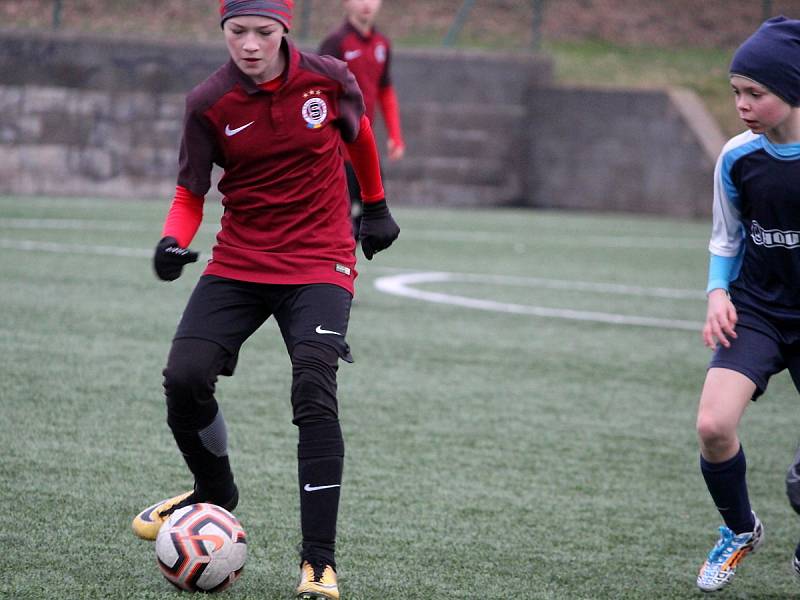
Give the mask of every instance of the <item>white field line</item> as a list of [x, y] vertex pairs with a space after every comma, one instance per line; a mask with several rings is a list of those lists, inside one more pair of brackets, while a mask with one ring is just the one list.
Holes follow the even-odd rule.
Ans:
[[104, 220], [67, 219], [49, 218], [44, 219], [22, 218], [0, 218], [0, 229], [46, 230], [95, 231], [147, 231], [157, 228], [157, 224], [149, 225], [139, 222]]
[[[133, 221], [111, 220], [75, 219], [63, 219], [51, 218], [43, 219], [21, 218], [0, 218], [0, 230], [53, 230], [76, 231], [112, 231], [135, 232], [155, 232], [155, 236], [160, 231], [161, 223], [148, 223]], [[200, 226], [202, 231], [216, 232], [220, 227], [215, 224], [207, 223]]]
[[632, 325], [668, 329], [699, 331], [702, 327], [702, 323], [691, 321], [600, 312], [553, 308], [492, 301], [451, 294], [421, 290], [413, 286], [428, 283], [468, 282], [479, 282], [510, 285], [531, 285], [536, 287], [538, 283], [556, 283], [551, 289], [562, 289], [589, 290], [617, 294], [629, 294], [624, 289], [630, 289], [633, 295], [641, 295], [676, 298], [696, 298], [695, 292], [687, 290], [671, 290], [680, 294], [664, 295], [665, 288], [643, 288], [631, 286], [620, 286], [612, 284], [595, 284], [587, 282], [570, 282], [554, 280], [533, 279], [440, 272], [420, 272], [380, 277], [373, 284], [381, 292], [441, 304], [445, 304], [480, 310], [537, 316], [542, 317], [605, 323], [620, 325]]
[[136, 248], [128, 248], [116, 246], [69, 244], [38, 241], [32, 240], [17, 240], [0, 238], [0, 248], [26, 251], [47, 252], [63, 254], [89, 254], [125, 257], [149, 257], [153, 256], [153, 250], [148, 250]]
[[[419, 290], [411, 286], [427, 283], [463, 282], [468, 283], [482, 282], [491, 284], [536, 287], [542, 288], [679, 299], [699, 299], [704, 296], [696, 291], [665, 288], [651, 288], [614, 284], [490, 275], [466, 274], [442, 272], [415, 272], [381, 277], [374, 282], [375, 287], [384, 293], [437, 303], [482, 310], [573, 320], [697, 331], [703, 324], [689, 321], [634, 316], [611, 313], [542, 307], [484, 300], [449, 294]], [[25, 251], [46, 252], [62, 254], [88, 254], [123, 257], [150, 258], [153, 251], [149, 249], [129, 248], [115, 246], [74, 244], [0, 238], [0, 248]]]
[[401, 239], [408, 239], [418, 241], [468, 242], [502, 244], [510, 245], [527, 244], [567, 245], [573, 247], [649, 248], [658, 249], [703, 250], [707, 245], [707, 239], [696, 239], [684, 237], [654, 236], [602, 235], [584, 235], [579, 233], [554, 235], [531, 232], [527, 238], [516, 235], [482, 231], [424, 230], [414, 230], [404, 229], [401, 234]]
[[[472, 231], [413, 229], [405, 228], [402, 233], [402, 240], [481, 243], [494, 244], [510, 244], [514, 246], [529, 244], [565, 245], [576, 247], [639, 248], [690, 250], [701, 250], [706, 247], [707, 241], [681, 237], [655, 236], [599, 235], [566, 234], [562, 235], [543, 234], [539, 232], [531, 232], [529, 238], [485, 231]], [[0, 229], [116, 231], [157, 231], [161, 224], [150, 224], [132, 221], [81, 219], [38, 218], [0, 218]], [[201, 231], [215, 233], [220, 227], [215, 223], [202, 224]]]
[[544, 278], [458, 273], [447, 273], [448, 281], [456, 281], [466, 283], [487, 283], [501, 285], [575, 291], [583, 291], [630, 296], [639, 296], [691, 300], [702, 299], [706, 297], [704, 292], [697, 290], [635, 286], [620, 284], [549, 279]]

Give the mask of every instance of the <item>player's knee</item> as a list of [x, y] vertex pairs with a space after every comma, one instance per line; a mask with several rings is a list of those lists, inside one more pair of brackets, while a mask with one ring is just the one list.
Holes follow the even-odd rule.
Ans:
[[293, 422], [298, 425], [317, 422], [334, 421], [338, 419], [337, 388], [336, 376], [339, 356], [334, 348], [325, 344], [303, 342], [294, 347], [291, 355], [293, 374], [291, 397], [293, 412]]
[[194, 363], [190, 360], [183, 360], [170, 363], [163, 371], [164, 379], [163, 384], [167, 397], [175, 399], [183, 398], [201, 401], [213, 392], [215, 377], [209, 374], [208, 370], [201, 365]]
[[197, 343], [186, 340], [176, 340], [173, 344], [163, 375], [163, 385], [166, 397], [169, 419], [184, 421], [192, 415], [205, 421], [206, 412], [213, 418], [217, 409], [214, 395], [217, 372], [213, 365], [218, 361], [214, 356], [219, 354], [219, 347], [208, 342], [204, 342], [201, 348]]
[[696, 428], [698, 437], [703, 448], [712, 452], [723, 451], [736, 440], [736, 432], [735, 427], [731, 427], [728, 423], [718, 418], [712, 413], [699, 413], [697, 419]]

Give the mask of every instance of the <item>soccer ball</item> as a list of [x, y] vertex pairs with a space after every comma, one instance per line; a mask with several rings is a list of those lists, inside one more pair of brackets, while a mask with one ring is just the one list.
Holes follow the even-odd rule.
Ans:
[[227, 588], [240, 576], [247, 556], [246, 535], [238, 520], [228, 511], [216, 505], [205, 503], [199, 503], [176, 510], [160, 528], [156, 541], [157, 562], [164, 577], [177, 588], [188, 591], [216, 592]]

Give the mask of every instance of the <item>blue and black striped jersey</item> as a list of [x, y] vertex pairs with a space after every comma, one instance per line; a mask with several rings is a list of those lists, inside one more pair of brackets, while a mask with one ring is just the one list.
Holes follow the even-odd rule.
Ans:
[[714, 182], [713, 224], [709, 249], [712, 255], [708, 289], [730, 288], [734, 298], [779, 318], [800, 319], [800, 143], [780, 145], [774, 144], [765, 136], [748, 131], [733, 138], [725, 145], [716, 164]]

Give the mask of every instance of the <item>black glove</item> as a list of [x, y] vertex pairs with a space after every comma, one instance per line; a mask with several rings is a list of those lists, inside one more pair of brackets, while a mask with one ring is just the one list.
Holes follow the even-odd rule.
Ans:
[[389, 247], [398, 236], [400, 232], [400, 228], [394, 220], [384, 199], [373, 203], [363, 203], [359, 238], [365, 257], [370, 261], [374, 254]]
[[156, 247], [153, 259], [153, 263], [156, 274], [161, 280], [168, 281], [172, 281], [178, 278], [182, 274], [183, 265], [197, 261], [199, 254], [186, 248], [180, 247], [176, 239], [172, 237], [165, 237], [161, 239]]

